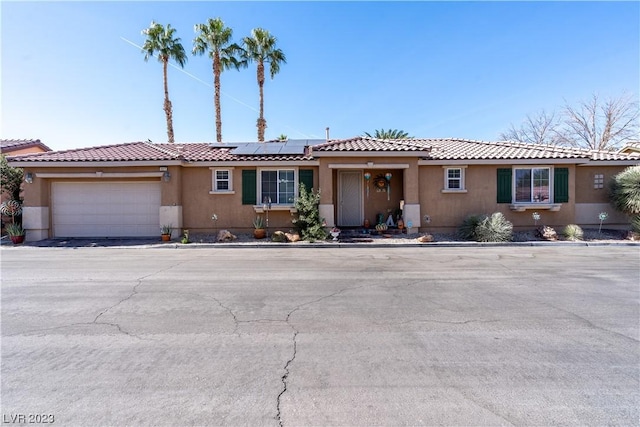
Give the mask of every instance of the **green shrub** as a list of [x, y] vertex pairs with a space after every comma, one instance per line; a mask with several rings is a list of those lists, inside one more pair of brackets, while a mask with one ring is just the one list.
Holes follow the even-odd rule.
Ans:
[[581, 240], [582, 240], [584, 235], [583, 231], [580, 226], [579, 226], [575, 224], [568, 224], [563, 230], [563, 236], [568, 240], [574, 241]]
[[640, 214], [640, 166], [632, 166], [619, 173], [614, 177], [609, 186], [610, 194], [609, 194], [611, 203], [616, 210], [631, 215], [636, 215]]
[[466, 217], [461, 225], [458, 229], [458, 236], [465, 240], [477, 240], [476, 228], [480, 222], [484, 220], [488, 216], [481, 214], [474, 214]]
[[635, 215], [632, 219], [631, 224], [631, 228], [633, 232], [640, 233], [640, 215]]
[[476, 240], [480, 242], [506, 242], [512, 240], [513, 224], [505, 218], [503, 214], [499, 212], [495, 212], [490, 217], [486, 217], [479, 222], [475, 229]]
[[297, 211], [296, 217], [291, 220], [302, 239], [308, 241], [325, 240], [328, 235], [324, 227], [323, 222], [319, 215], [319, 210], [320, 192], [306, 191], [305, 184], [300, 184], [299, 196], [295, 201], [295, 207]]

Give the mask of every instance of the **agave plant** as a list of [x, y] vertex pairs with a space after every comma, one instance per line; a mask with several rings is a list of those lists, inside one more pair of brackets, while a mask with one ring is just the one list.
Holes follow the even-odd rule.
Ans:
[[19, 224], [11, 223], [13, 224], [7, 224], [5, 228], [6, 231], [9, 236], [23, 236], [25, 235], [25, 231], [21, 225]]
[[505, 218], [503, 214], [499, 212], [496, 212], [480, 221], [475, 230], [476, 240], [480, 242], [506, 242], [512, 240], [513, 224]]
[[461, 225], [458, 229], [458, 236], [465, 240], [477, 240], [476, 229], [479, 223], [484, 220], [488, 216], [480, 214], [473, 214], [466, 217]]
[[562, 233], [567, 240], [575, 241], [580, 240], [582, 240], [584, 235], [583, 231], [581, 227], [575, 224], [569, 224], [563, 229], [563, 233]]
[[615, 209], [629, 215], [636, 215], [640, 214], [640, 166], [634, 166], [626, 169], [614, 177], [610, 184], [610, 200]]

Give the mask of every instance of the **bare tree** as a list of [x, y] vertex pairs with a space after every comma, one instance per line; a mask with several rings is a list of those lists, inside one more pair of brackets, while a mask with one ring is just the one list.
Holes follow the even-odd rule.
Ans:
[[527, 115], [526, 119], [518, 129], [512, 124], [509, 130], [499, 135], [500, 139], [514, 141], [539, 144], [555, 144], [559, 143], [561, 138], [559, 134], [560, 125], [560, 121], [554, 112], [547, 113], [544, 109], [535, 115]]
[[638, 139], [638, 122], [639, 114], [638, 105], [630, 95], [623, 95], [616, 98], [601, 100], [597, 94], [593, 94], [589, 100], [580, 102], [575, 108], [567, 104], [564, 111], [564, 129], [561, 142], [567, 145], [595, 150], [604, 150], [616, 148], [629, 141]]
[[509, 130], [499, 135], [501, 139], [530, 143], [563, 145], [594, 150], [604, 150], [615, 149], [627, 142], [640, 139], [638, 132], [640, 128], [638, 121], [640, 116], [637, 102], [629, 95], [623, 95], [602, 100], [598, 95], [594, 93], [589, 100], [580, 102], [574, 107], [566, 103], [561, 114], [549, 113], [543, 110], [535, 115], [528, 117], [519, 128], [512, 125]]

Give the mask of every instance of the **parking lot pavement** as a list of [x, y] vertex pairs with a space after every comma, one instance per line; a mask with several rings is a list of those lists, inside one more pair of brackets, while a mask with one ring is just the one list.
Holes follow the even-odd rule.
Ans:
[[445, 425], [637, 425], [640, 418], [640, 351], [639, 347], [640, 253], [638, 247], [569, 247], [391, 248], [224, 249], [203, 247], [199, 250], [113, 247], [85, 248], [12, 248], [1, 252], [2, 365], [1, 382], [3, 420], [51, 419], [58, 425]]

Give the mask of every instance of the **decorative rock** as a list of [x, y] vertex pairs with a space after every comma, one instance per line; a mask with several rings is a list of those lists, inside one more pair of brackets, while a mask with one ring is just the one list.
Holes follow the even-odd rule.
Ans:
[[300, 241], [300, 235], [297, 233], [285, 233], [285, 237], [286, 237], [288, 241], [292, 242], [296, 242]]
[[233, 235], [230, 231], [226, 230], [220, 230], [218, 233], [217, 238], [217, 242], [229, 242], [233, 241], [237, 239], [237, 236]]
[[272, 241], [275, 242], [286, 242], [288, 241], [287, 237], [284, 232], [280, 231], [275, 231], [272, 236]]
[[545, 240], [549, 241], [553, 241], [557, 240], [557, 234], [555, 230], [551, 227], [545, 226], [541, 226], [536, 229], [536, 236]]
[[433, 242], [434, 241], [434, 237], [430, 234], [426, 234], [417, 238], [417, 241], [421, 243]]
[[629, 231], [627, 235], [627, 239], [633, 241], [640, 241], [640, 233], [632, 231]]

